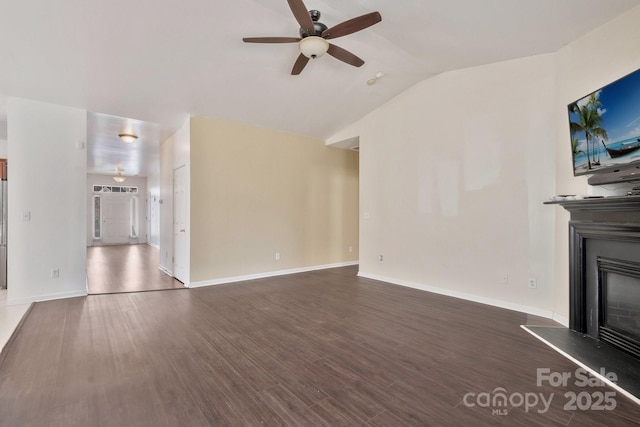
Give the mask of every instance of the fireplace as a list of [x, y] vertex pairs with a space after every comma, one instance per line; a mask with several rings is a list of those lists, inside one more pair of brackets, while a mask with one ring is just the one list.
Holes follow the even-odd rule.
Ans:
[[636, 357], [640, 358], [640, 263], [602, 257], [598, 257], [597, 264], [599, 275], [599, 310], [600, 314], [598, 332], [600, 339], [621, 349], [628, 352]]
[[561, 205], [571, 212], [571, 219], [569, 223], [570, 249], [570, 329], [586, 335], [632, 355], [640, 360], [640, 196], [625, 196], [598, 199], [589, 199], [560, 202]]
[[[640, 195], [555, 201], [545, 204], [559, 204], [570, 212], [569, 231], [569, 252], [570, 290], [569, 328], [553, 326], [523, 326], [524, 329], [563, 355], [587, 370], [594, 376], [640, 405], [640, 310]], [[602, 372], [615, 373], [618, 379], [609, 379]]]

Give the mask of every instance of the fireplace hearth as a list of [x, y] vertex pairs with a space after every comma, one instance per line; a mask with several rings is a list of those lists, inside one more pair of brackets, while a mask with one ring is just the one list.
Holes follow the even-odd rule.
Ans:
[[570, 295], [569, 328], [524, 327], [530, 332], [577, 363], [589, 368], [593, 374], [605, 366], [607, 372], [617, 372], [619, 379], [617, 384], [610, 384], [640, 404], [640, 195], [614, 197], [556, 201], [545, 204], [559, 204], [570, 212], [569, 231], [569, 291]]

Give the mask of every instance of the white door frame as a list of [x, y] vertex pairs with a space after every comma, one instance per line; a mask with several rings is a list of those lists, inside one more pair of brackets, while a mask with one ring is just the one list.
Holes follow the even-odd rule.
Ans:
[[184, 165], [175, 169], [173, 175], [173, 277], [188, 286], [189, 280], [188, 267], [189, 259], [188, 244], [189, 240], [188, 219], [188, 180], [187, 169]]

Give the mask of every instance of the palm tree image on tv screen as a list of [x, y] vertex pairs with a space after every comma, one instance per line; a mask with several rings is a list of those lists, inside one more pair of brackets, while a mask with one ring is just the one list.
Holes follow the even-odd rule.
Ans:
[[612, 170], [634, 162], [640, 162], [640, 69], [568, 105], [574, 175], [580, 175]]

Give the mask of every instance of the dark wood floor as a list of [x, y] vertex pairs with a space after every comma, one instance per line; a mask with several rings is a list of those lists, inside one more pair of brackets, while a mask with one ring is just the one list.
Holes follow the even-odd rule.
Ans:
[[[358, 426], [477, 426], [502, 425], [563, 426], [634, 426], [640, 418], [640, 408], [622, 396], [616, 394], [614, 410], [565, 410], [570, 394], [611, 392], [605, 387], [582, 388], [572, 381], [566, 386], [536, 385], [536, 368], [546, 368], [556, 373], [573, 372], [578, 368], [519, 327], [520, 323], [548, 323], [522, 314], [356, 277], [356, 266], [189, 290], [101, 295], [36, 303], [0, 358], [0, 426]], [[500, 386], [513, 403], [507, 406], [481, 407], [483, 393], [498, 394]], [[553, 401], [547, 412], [541, 403], [525, 410], [518, 397], [531, 392]], [[509, 412], [502, 416], [491, 409]]]
[[161, 271], [159, 267], [159, 250], [146, 244], [130, 245], [96, 246], [87, 248], [87, 264], [88, 290], [90, 294], [96, 294], [149, 291], [153, 290], [176, 289], [185, 288], [182, 283]]

